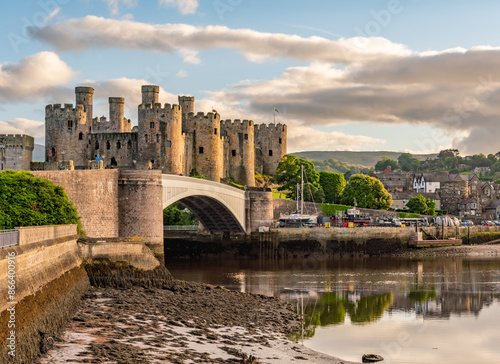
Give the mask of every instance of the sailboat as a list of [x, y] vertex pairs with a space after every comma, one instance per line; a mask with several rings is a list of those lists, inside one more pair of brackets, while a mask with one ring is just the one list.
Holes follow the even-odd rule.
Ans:
[[[304, 169], [302, 164], [301, 166], [301, 190], [300, 197], [301, 195], [300, 206], [300, 211], [298, 210], [288, 215], [281, 215], [278, 220], [280, 227], [287, 227], [294, 226], [292, 227], [309, 226], [317, 226], [318, 222], [318, 215], [309, 215], [303, 213], [304, 197], [304, 189], [303, 185], [304, 175]], [[298, 195], [298, 185], [297, 183], [297, 197]]]

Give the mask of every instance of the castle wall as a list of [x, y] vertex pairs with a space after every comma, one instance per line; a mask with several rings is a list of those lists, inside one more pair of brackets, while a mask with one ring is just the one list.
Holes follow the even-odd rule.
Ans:
[[138, 160], [137, 149], [137, 133], [127, 132], [129, 133], [110, 132], [106, 133], [93, 133], [89, 135], [87, 145], [91, 152], [89, 160], [95, 160], [99, 156], [103, 162], [105, 168], [134, 169]]
[[80, 104], [73, 108], [73, 104], [65, 104], [63, 109], [59, 103], [52, 105], [47, 105], [45, 111], [45, 133], [46, 137], [45, 144], [45, 156], [46, 162], [55, 162], [65, 160], [73, 160], [76, 167], [86, 167], [88, 157], [87, 136], [88, 132], [86, 123], [88, 115], [84, 110], [84, 106]]
[[274, 176], [276, 172], [276, 169], [283, 156], [287, 154], [287, 126], [282, 124], [261, 124], [259, 125], [255, 125], [255, 165], [258, 172]]
[[[206, 178], [213, 181], [219, 182], [223, 175], [223, 144], [225, 141], [224, 137], [220, 135], [221, 131], [220, 115], [216, 113], [207, 113], [206, 115], [200, 111], [197, 115], [189, 114], [187, 124], [189, 130], [194, 130], [193, 137], [193, 141], [192, 166], [198, 174], [202, 174]], [[188, 151], [185, 152], [189, 156]]]
[[32, 160], [32, 154], [34, 147], [34, 138], [28, 135], [22, 134], [23, 135], [17, 134], [16, 135], [10, 134], [0, 134], [0, 170], [30, 170], [30, 164]]
[[253, 121], [245, 120], [241, 121], [237, 119], [232, 122], [229, 120], [221, 121], [221, 129], [226, 140], [224, 147], [225, 151], [224, 156], [225, 163], [224, 168], [227, 175], [240, 184], [250, 187], [255, 186], [255, 169], [254, 158], [255, 154], [254, 147], [254, 125]]
[[75, 170], [73, 171], [32, 171], [33, 175], [49, 180], [63, 188], [69, 199], [75, 206], [81, 219], [82, 226], [89, 237], [118, 237], [118, 170]]

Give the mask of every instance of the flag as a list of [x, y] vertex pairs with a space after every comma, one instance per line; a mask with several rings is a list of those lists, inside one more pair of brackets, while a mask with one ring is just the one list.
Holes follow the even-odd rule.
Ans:
[[217, 112], [217, 110], [213, 109], [212, 108], [212, 112], [218, 113]]
[[279, 112], [278, 110], [275, 106], [274, 108], [274, 112], [280, 113]]

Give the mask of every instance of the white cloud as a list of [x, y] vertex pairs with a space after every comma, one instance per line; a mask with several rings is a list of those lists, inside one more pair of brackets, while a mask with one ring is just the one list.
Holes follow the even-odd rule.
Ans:
[[172, 7], [178, 9], [179, 12], [184, 15], [190, 14], [194, 14], [196, 11], [198, 7], [198, 0], [159, 0], [159, 4], [165, 6]]
[[397, 58], [413, 54], [405, 45], [393, 43], [384, 38], [358, 38], [332, 40], [316, 36], [307, 38], [294, 35], [260, 32], [249, 29], [233, 29], [223, 26], [196, 26], [185, 24], [149, 24], [131, 21], [109, 19], [93, 16], [87, 16], [80, 19], [72, 19], [55, 24], [51, 24], [33, 31], [37, 39], [50, 44], [60, 50], [79, 50], [92, 47], [132, 49], [172, 53], [175, 49], [189, 49], [197, 51], [205, 49], [228, 48], [241, 52], [251, 60], [262, 61], [267, 58], [287, 58], [301, 61], [316, 60], [325, 62], [346, 64], [371, 60], [383, 60], [387, 58]]
[[0, 120], [0, 134], [27, 134], [35, 138], [37, 143], [44, 143], [45, 135], [45, 126], [44, 122], [40, 121], [32, 120], [24, 118], [17, 118], [13, 119], [4, 121]]
[[180, 49], [179, 52], [183, 58], [183, 61], [187, 63], [194, 64], [200, 64], [201, 62], [201, 60], [197, 57], [198, 53], [198, 51], [187, 49]]
[[188, 77], [187, 72], [185, 70], [181, 69], [180, 69], [176, 75], [176, 77], [180, 78], [184, 78]]
[[58, 55], [52, 52], [41, 52], [22, 59], [17, 63], [5, 63], [0, 65], [0, 103], [11, 101], [17, 102], [22, 101], [36, 101], [44, 98], [47, 93], [62, 86], [66, 85], [76, 77], [76, 72], [71, 69], [65, 62], [60, 59]]
[[116, 16], [120, 13], [120, 6], [125, 6], [129, 8], [133, 7], [137, 5], [137, 1], [135, 0], [103, 0], [108, 6], [111, 15]]

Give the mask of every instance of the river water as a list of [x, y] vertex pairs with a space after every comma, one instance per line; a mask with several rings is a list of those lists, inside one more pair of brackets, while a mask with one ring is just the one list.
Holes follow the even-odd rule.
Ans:
[[304, 316], [306, 324], [303, 330], [293, 335], [295, 339], [312, 349], [347, 360], [360, 361], [362, 354], [371, 353], [382, 355], [385, 359], [384, 363], [424, 363], [428, 364], [459, 363], [500, 363], [500, 258], [468, 257], [421, 259], [397, 258], [333, 258], [326, 260], [319, 258], [310, 258], [306, 260], [240, 260], [230, 259], [190, 261], [185, 260], [167, 261], [167, 266], [175, 278], [224, 286], [230, 289], [278, 297], [292, 303]]

